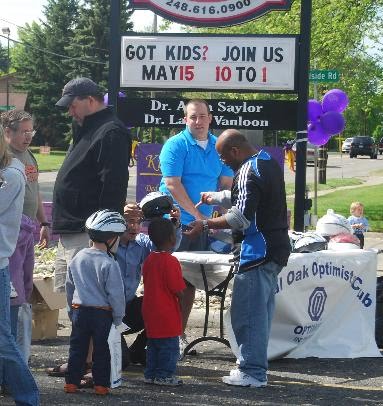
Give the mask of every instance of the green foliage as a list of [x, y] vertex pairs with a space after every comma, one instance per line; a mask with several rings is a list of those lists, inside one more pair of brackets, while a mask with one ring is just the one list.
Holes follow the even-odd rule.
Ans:
[[[382, 103], [383, 75], [382, 68], [379, 58], [370, 53], [366, 53], [366, 38], [371, 37], [375, 44], [381, 45], [382, 24], [381, 23], [383, 0], [339, 0], [335, 1], [321, 0], [313, 0], [312, 15], [310, 69], [337, 69], [341, 74], [340, 83], [322, 84], [317, 85], [319, 100], [330, 88], [340, 88], [348, 93], [350, 103], [345, 113], [346, 123], [346, 128], [343, 136], [348, 137], [360, 134], [380, 136], [381, 132], [382, 115], [381, 110]], [[236, 34], [298, 34], [300, 29], [300, 15], [301, 1], [294, 1], [289, 12], [271, 12], [261, 18], [239, 25], [225, 29], [225, 33]], [[245, 96], [262, 99], [271, 98], [281, 99], [293, 97], [291, 96], [255, 94]], [[278, 138], [282, 140], [291, 139], [292, 133], [279, 131]], [[199, 32], [222, 33], [222, 29], [200, 29]], [[314, 86], [310, 85], [310, 98], [314, 98]], [[224, 97], [245, 97], [240, 95], [229, 94]]]
[[[19, 30], [19, 37], [22, 44], [17, 45], [13, 53], [12, 66], [15, 70], [20, 81], [19, 88], [28, 93], [26, 109], [33, 113], [38, 133], [34, 141], [41, 145], [47, 144], [51, 146], [66, 147], [71, 137], [70, 119], [64, 111], [57, 108], [55, 104], [59, 97], [66, 82], [74, 77], [81, 76], [86, 76], [106, 87], [107, 83], [109, 50], [110, 1], [101, 0], [49, 0], [44, 8], [45, 22], [35, 22]], [[131, 30], [130, 14], [127, 10], [127, 0], [122, 0], [121, 5], [121, 31]]]
[[7, 48], [3, 47], [1, 43], [0, 44], [0, 73], [5, 73], [7, 72], [8, 60], [8, 53]]

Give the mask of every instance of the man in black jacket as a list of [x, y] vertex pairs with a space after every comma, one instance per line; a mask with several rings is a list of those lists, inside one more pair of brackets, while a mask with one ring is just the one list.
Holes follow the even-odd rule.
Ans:
[[85, 230], [85, 221], [94, 212], [100, 209], [109, 209], [122, 213], [125, 202], [129, 176], [128, 169], [131, 147], [131, 138], [123, 123], [118, 120], [110, 109], [103, 103], [103, 94], [101, 88], [90, 79], [81, 77], [71, 80], [64, 87], [61, 98], [55, 105], [69, 110], [68, 114], [74, 119], [73, 134], [73, 141], [56, 179], [53, 195], [53, 232], [60, 235], [55, 267], [55, 291], [64, 293], [67, 266], [75, 254], [81, 249], [88, 246], [89, 238]]

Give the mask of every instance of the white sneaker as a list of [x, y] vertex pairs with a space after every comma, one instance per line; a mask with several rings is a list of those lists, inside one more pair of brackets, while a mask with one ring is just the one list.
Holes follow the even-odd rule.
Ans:
[[267, 386], [267, 380], [265, 381], [260, 381], [257, 379], [237, 369], [235, 369], [230, 371], [230, 375], [228, 376], [223, 376], [222, 381], [226, 384], [234, 386], [251, 387], [256, 387], [258, 388]]
[[11, 280], [10, 283], [10, 298], [17, 298], [18, 296], [18, 294]]
[[183, 385], [183, 381], [179, 379], [175, 376], [170, 376], [172, 377], [162, 378], [155, 378], [153, 382], [155, 385], [170, 386], [179, 386]]

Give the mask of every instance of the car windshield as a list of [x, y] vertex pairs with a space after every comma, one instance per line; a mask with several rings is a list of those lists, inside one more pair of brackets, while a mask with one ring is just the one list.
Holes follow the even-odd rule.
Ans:
[[354, 137], [353, 141], [354, 143], [358, 143], [371, 144], [373, 141], [371, 137], [363, 136], [359, 136], [361, 137]]

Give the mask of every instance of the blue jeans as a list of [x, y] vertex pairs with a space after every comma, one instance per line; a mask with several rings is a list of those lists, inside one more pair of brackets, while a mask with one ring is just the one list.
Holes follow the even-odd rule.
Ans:
[[70, 344], [68, 364], [68, 370], [65, 376], [66, 383], [74, 384], [78, 386], [85, 372], [86, 359], [88, 353], [90, 338], [93, 338], [93, 357], [92, 372], [94, 385], [110, 387], [110, 371], [111, 367], [109, 346], [107, 342], [112, 323], [112, 312], [107, 310], [91, 307], [80, 306], [78, 309], [73, 309], [72, 314], [72, 330], [70, 338]]
[[282, 267], [273, 262], [269, 262], [243, 273], [239, 273], [235, 275], [232, 293], [231, 312], [231, 319], [233, 331], [240, 351], [239, 364], [239, 369], [243, 372], [261, 381], [266, 381], [268, 364], [267, 355], [267, 350], [272, 318], [273, 316], [275, 304], [275, 294], [277, 286], [277, 275], [281, 271]]
[[20, 305], [13, 305], [15, 306], [10, 306], [10, 316], [11, 328], [11, 332], [16, 341], [17, 339], [17, 334], [18, 320], [18, 316]]
[[163, 338], [147, 338], [146, 363], [146, 367], [144, 373], [145, 379], [167, 378], [175, 375], [177, 362], [179, 358], [179, 337]]
[[10, 314], [10, 280], [8, 267], [0, 269], [0, 383], [7, 387], [15, 401], [16, 405], [21, 406], [39, 406], [39, 392], [34, 379], [29, 369], [17, 347], [15, 340], [11, 333]]

